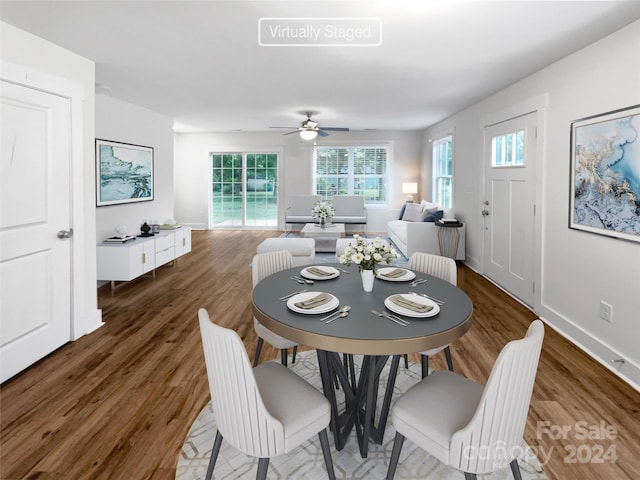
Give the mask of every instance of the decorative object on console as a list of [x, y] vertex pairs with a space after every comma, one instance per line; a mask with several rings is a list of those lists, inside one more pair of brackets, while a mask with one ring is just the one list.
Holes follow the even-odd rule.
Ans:
[[140, 237], [147, 237], [155, 235], [153, 233], [149, 233], [151, 232], [151, 228], [145, 220], [144, 222], [140, 227], [141, 233]]
[[640, 194], [640, 140], [638, 134], [640, 130], [640, 105], [634, 106], [576, 120], [571, 123], [571, 185], [569, 221], [569, 228], [640, 242], [640, 210], [637, 205]]
[[129, 228], [125, 225], [120, 225], [114, 229], [118, 237], [124, 238], [129, 236], [128, 229]]
[[166, 219], [163, 224], [159, 225], [159, 229], [162, 230], [171, 230], [176, 229], [181, 227], [182, 226], [178, 223], [177, 223], [175, 219]]
[[418, 184], [415, 182], [406, 182], [402, 183], [402, 190], [403, 194], [407, 195], [406, 203], [413, 203], [413, 195], [418, 193], [417, 192], [417, 188]]
[[95, 140], [96, 155], [96, 206], [104, 206], [135, 202], [150, 201], [154, 199], [153, 182], [153, 173], [154, 151], [152, 147], [129, 144], [99, 139]]

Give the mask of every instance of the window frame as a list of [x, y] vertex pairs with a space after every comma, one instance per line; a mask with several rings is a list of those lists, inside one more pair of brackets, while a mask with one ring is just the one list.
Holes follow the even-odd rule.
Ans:
[[[341, 194], [358, 195], [364, 196], [366, 207], [385, 207], [389, 205], [391, 200], [391, 191], [390, 187], [393, 181], [393, 142], [371, 143], [359, 143], [329, 144], [315, 145], [311, 153], [312, 157], [312, 193], [321, 195], [324, 200], [330, 200], [333, 195]], [[382, 149], [386, 151], [385, 156], [384, 173], [378, 174], [359, 174], [354, 171], [355, 164], [354, 159], [354, 152], [359, 149]], [[345, 150], [348, 152], [347, 165], [347, 173], [341, 173], [318, 175], [318, 151], [327, 149]], [[365, 195], [366, 186], [358, 188], [356, 184], [356, 179], [364, 175], [364, 179], [379, 178], [380, 185], [379, 192], [383, 190], [384, 198], [378, 201], [372, 201]], [[343, 186], [342, 181], [346, 182], [346, 193], [338, 191], [328, 196], [325, 191], [318, 191], [318, 182], [320, 178], [337, 178], [338, 189]], [[359, 194], [356, 190], [362, 190]]]
[[[454, 170], [455, 164], [454, 131], [440, 133], [435, 139], [431, 140], [432, 146], [431, 152], [432, 156], [432, 201], [438, 204], [444, 208], [453, 208], [454, 190]], [[447, 175], [442, 173], [442, 165], [440, 151], [440, 145], [446, 142], [450, 144], [449, 149], [451, 159], [450, 164], [450, 171]], [[447, 202], [439, 186], [442, 180], [448, 180], [449, 182], [449, 197]]]
[[[522, 168], [526, 167], [525, 144], [526, 133], [524, 129], [513, 130], [507, 131], [491, 137], [491, 168]], [[496, 161], [499, 156], [503, 163], [499, 164]], [[500, 145], [498, 146], [498, 139], [500, 139]]]

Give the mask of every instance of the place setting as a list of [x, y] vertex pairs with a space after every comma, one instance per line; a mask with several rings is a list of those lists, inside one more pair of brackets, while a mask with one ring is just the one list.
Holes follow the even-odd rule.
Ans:
[[[384, 300], [384, 304], [387, 309], [396, 314], [417, 319], [435, 317], [440, 311], [440, 305], [445, 302], [439, 303], [429, 297], [425, 294], [408, 293], [406, 294], [395, 294], [388, 297]], [[383, 317], [403, 327], [410, 325], [409, 321], [385, 311], [381, 312], [373, 309], [370, 312], [379, 317]]]
[[401, 315], [414, 318], [426, 318], [433, 317], [439, 314], [440, 310], [440, 304], [426, 295], [409, 293], [405, 294], [395, 294], [388, 297], [383, 301], [386, 308], [395, 313]]
[[300, 271], [300, 275], [305, 279], [312, 281], [321, 280], [328, 280], [336, 278], [340, 275], [340, 270], [330, 266], [319, 266], [315, 265], [313, 266], [305, 267]]
[[385, 267], [377, 269], [378, 276], [381, 280], [393, 282], [402, 282], [414, 280], [416, 278], [416, 274], [412, 271], [404, 268], [396, 267]]
[[328, 313], [336, 309], [339, 305], [339, 299], [330, 293], [315, 291], [306, 291], [295, 294], [287, 299], [287, 307], [291, 310], [297, 313], [311, 315]]

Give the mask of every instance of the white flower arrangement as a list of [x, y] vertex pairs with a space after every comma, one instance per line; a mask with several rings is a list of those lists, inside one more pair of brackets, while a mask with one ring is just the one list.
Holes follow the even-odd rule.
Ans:
[[376, 265], [382, 262], [389, 264], [395, 259], [400, 257], [395, 248], [391, 247], [379, 237], [369, 240], [358, 234], [354, 235], [355, 245], [350, 242], [339, 259], [340, 263], [348, 266], [354, 263], [358, 265], [359, 271], [366, 270], [372, 270], [376, 275]]
[[318, 201], [311, 210], [311, 214], [314, 218], [325, 219], [325, 220], [329, 217], [334, 217], [335, 212], [331, 203], [326, 201]]

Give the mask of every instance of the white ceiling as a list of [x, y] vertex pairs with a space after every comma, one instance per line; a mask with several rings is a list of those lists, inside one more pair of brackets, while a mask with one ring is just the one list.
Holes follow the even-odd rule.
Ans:
[[[299, 113], [308, 109], [319, 112], [314, 118], [322, 126], [349, 127], [353, 130], [374, 129], [422, 129], [438, 121], [640, 18], [640, 1], [433, 1], [138, 1], [1, 1], [0, 19], [96, 62], [96, 83], [110, 87], [108, 95], [174, 117], [177, 131], [265, 131], [271, 126], [297, 126], [305, 117]], [[269, 47], [258, 44], [258, 22], [262, 17], [379, 17], [383, 38], [380, 46], [360, 47]]]

